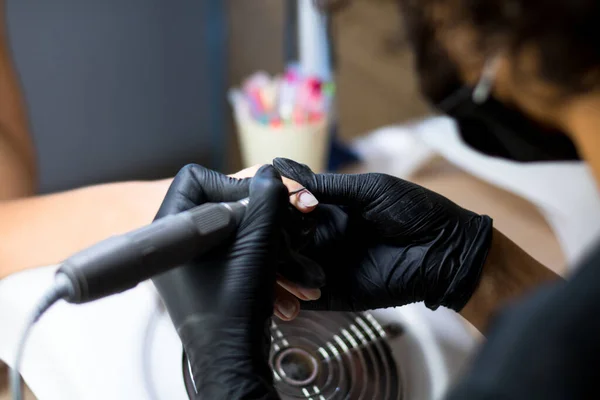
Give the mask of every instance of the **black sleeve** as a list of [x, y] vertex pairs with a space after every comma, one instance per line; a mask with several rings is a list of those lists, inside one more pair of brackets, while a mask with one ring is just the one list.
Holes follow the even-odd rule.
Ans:
[[566, 281], [541, 288], [518, 303], [508, 307], [497, 316], [490, 330], [487, 340], [465, 377], [450, 394], [448, 400], [511, 399], [543, 400], [564, 399], [600, 399], [600, 251], [596, 250], [585, 261], [574, 276]]

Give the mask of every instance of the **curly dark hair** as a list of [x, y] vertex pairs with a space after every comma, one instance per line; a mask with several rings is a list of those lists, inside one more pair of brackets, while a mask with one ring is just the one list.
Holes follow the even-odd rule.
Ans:
[[[556, 87], [564, 95], [579, 94], [600, 89], [600, 0], [390, 0], [398, 3], [410, 30], [411, 12], [417, 12], [419, 18], [431, 13], [436, 7], [444, 12], [444, 24], [472, 27], [477, 37], [477, 51], [488, 57], [501, 49], [517, 56], [521, 50], [528, 48], [536, 50], [538, 57], [538, 74], [540, 78]], [[322, 9], [329, 11], [338, 11], [348, 5], [352, 0], [313, 0]]]
[[538, 59], [537, 72], [544, 81], [554, 85], [565, 95], [578, 94], [596, 90], [600, 87], [600, 1], [596, 0], [421, 0], [421, 7], [427, 7], [426, 3], [448, 4], [451, 15], [455, 22], [469, 24], [476, 32], [479, 49], [485, 53], [492, 53], [503, 47], [515, 56], [525, 48], [535, 49]]

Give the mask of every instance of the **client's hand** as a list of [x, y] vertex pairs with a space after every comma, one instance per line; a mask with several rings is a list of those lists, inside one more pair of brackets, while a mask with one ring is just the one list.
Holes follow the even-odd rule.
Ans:
[[475, 214], [458, 206], [442, 196], [417, 185], [385, 174], [344, 175], [340, 174], [314, 174], [308, 167], [286, 159], [275, 159], [274, 165], [283, 175], [303, 185], [319, 199], [320, 205], [309, 214], [318, 223], [313, 243], [307, 245], [301, 252], [321, 265], [325, 271], [327, 280], [320, 300], [302, 303], [303, 308], [355, 311], [401, 305], [422, 301], [433, 310], [441, 305], [459, 311], [467, 302], [475, 290], [490, 246], [492, 234], [492, 220], [488, 217]]
[[209, 399], [263, 399], [278, 398], [272, 384], [272, 373], [268, 364], [270, 336], [269, 328], [273, 307], [278, 248], [281, 237], [281, 226], [288, 203], [287, 191], [277, 171], [271, 166], [262, 167], [252, 180], [236, 180], [192, 164], [184, 169], [175, 177], [156, 218], [182, 211], [206, 202], [231, 201], [241, 199], [249, 194], [250, 200], [246, 213], [234, 239], [197, 260], [160, 276], [153, 280], [175, 325], [191, 364], [198, 397]]

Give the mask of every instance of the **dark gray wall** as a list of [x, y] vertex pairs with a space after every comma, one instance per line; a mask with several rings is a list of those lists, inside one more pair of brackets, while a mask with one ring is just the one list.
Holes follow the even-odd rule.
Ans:
[[172, 174], [185, 163], [193, 161], [216, 168], [221, 168], [225, 151], [225, 81], [226, 67], [225, 14], [221, 0], [7, 0], [9, 31], [17, 69], [20, 73], [30, 113], [33, 133], [38, 153], [42, 193], [93, 183], [115, 180], [162, 177]]

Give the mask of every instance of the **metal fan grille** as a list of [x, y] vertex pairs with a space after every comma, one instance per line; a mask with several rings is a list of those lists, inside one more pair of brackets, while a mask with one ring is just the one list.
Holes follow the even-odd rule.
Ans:
[[[320, 400], [338, 399], [361, 400], [403, 400], [401, 375], [387, 341], [403, 329], [398, 326], [390, 326], [384, 329], [370, 313], [348, 313], [303, 311], [293, 322], [273, 322], [271, 327], [272, 343], [270, 363], [273, 370], [276, 389], [283, 400], [301, 399]], [[183, 364], [185, 385], [189, 398], [194, 398], [195, 390], [189, 364], [184, 353]]]
[[387, 340], [387, 333], [370, 313], [309, 312], [304, 310], [293, 322], [273, 322], [271, 329], [272, 335], [272, 347], [270, 361], [273, 369], [276, 388], [282, 399], [369, 399], [396, 400], [402, 398], [400, 375]]

